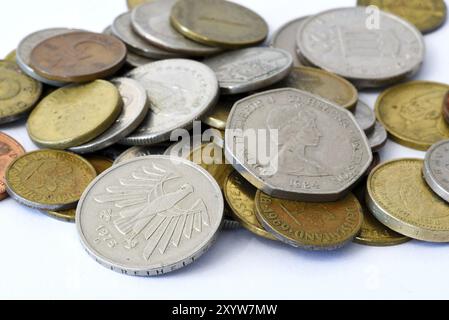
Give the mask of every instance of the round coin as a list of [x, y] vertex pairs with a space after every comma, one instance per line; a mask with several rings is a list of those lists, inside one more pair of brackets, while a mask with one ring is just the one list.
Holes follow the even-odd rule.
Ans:
[[449, 88], [449, 85], [431, 82], [419, 81], [412, 81], [391, 88], [382, 93], [377, 100], [375, 109], [377, 118], [395, 141], [405, 146], [419, 150], [426, 150], [435, 143], [449, 138], [449, 126], [444, 119], [441, 110], [441, 105], [445, 95]]
[[154, 145], [156, 146], [140, 146], [132, 147], [127, 150], [120, 155], [120, 156], [115, 159], [114, 164], [115, 165], [120, 164], [127, 161], [132, 160], [136, 158], [141, 157], [152, 155], [163, 155], [165, 151], [168, 147], [160, 145], [162, 146]]
[[367, 135], [369, 143], [373, 152], [377, 152], [381, 150], [386, 144], [388, 140], [388, 134], [384, 127], [378, 122], [376, 122], [375, 127], [373, 131]]
[[203, 122], [213, 128], [220, 130], [225, 130], [227, 121], [231, 110], [234, 104], [239, 100], [243, 98], [243, 96], [235, 95], [231, 95], [229, 96], [221, 96], [218, 101], [216, 105], [202, 118], [202, 122]]
[[69, 210], [57, 211], [47, 211], [43, 210], [43, 213], [47, 215], [52, 218], [65, 222], [69, 222], [71, 223], [75, 222], [76, 210], [77, 209], [67, 209]]
[[107, 35], [81, 31], [77, 31], [54, 36], [45, 40], [34, 47], [31, 53], [30, 59], [31, 67], [42, 77], [53, 80], [63, 82], [86, 82], [107, 77], [112, 75], [121, 68], [125, 61], [127, 53], [126, 45], [115, 37]]
[[237, 48], [255, 45], [264, 41], [268, 34], [268, 26], [262, 17], [247, 8], [232, 2], [221, 0], [178, 0], [172, 9], [170, 17], [172, 25], [181, 33], [188, 38], [200, 43], [207, 45], [229, 48]]
[[54, 149], [64, 149], [74, 147], [87, 142], [95, 138], [104, 132], [112, 125], [119, 115], [122, 109], [122, 101], [118, 90], [112, 83], [102, 80], [83, 85], [75, 85], [58, 89], [43, 99], [33, 111], [28, 119], [27, 128], [30, 137], [37, 145]]
[[155, 0], [127, 0], [127, 4], [129, 9], [133, 9], [138, 6], [142, 5], [144, 3], [153, 1]]
[[162, 156], [148, 156], [117, 165], [100, 175], [85, 191], [77, 208], [76, 223], [81, 240], [88, 252], [96, 261], [112, 270], [128, 275], [145, 276], [162, 275], [186, 266], [199, 258], [211, 246], [217, 235], [223, 219], [223, 199], [219, 186], [205, 170], [187, 160]]
[[271, 85], [285, 78], [290, 72], [293, 66], [293, 61], [291, 55], [287, 52], [281, 49], [260, 47], [255, 48], [251, 48], [234, 51], [221, 54], [203, 61], [207, 65], [216, 73], [222, 94], [235, 94], [258, 90]]
[[17, 52], [18, 51], [14, 50], [8, 54], [5, 58], [6, 61], [15, 62], [16, 62], [16, 58]]
[[5, 178], [5, 173], [9, 164], [15, 160], [18, 157], [24, 154], [25, 152], [24, 148], [15, 140], [11, 137], [4, 133], [0, 132], [0, 200], [1, 200], [7, 197]]
[[357, 122], [361, 128], [363, 130], [367, 133], [368, 133], [372, 132], [376, 125], [376, 116], [374, 112], [367, 104], [362, 101], [359, 100], [359, 101], [355, 110], [354, 115], [356, 119]]
[[443, 116], [447, 123], [449, 124], [449, 91], [448, 91], [444, 99], [443, 104]]
[[96, 176], [96, 171], [88, 161], [74, 154], [62, 151], [50, 150], [39, 150], [24, 155], [16, 159], [9, 167], [6, 173], [6, 184], [9, 195], [19, 202], [27, 206], [39, 209], [56, 211], [70, 209], [75, 207], [82, 193], [89, 184]]
[[425, 180], [432, 190], [444, 200], [449, 203], [449, 141], [445, 140], [436, 144], [429, 149], [426, 155], [425, 159], [423, 172]]

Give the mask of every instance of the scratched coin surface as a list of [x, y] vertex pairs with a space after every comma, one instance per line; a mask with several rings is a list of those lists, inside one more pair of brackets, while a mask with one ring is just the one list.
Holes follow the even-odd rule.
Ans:
[[100, 175], [84, 192], [77, 209], [76, 224], [82, 242], [88, 252], [96, 261], [112, 270], [130, 275], [143, 276], [161, 275], [184, 267], [198, 259], [212, 244], [217, 235], [223, 219], [223, 199], [219, 186], [205, 170], [187, 160], [162, 156], [148, 156], [117, 165]]
[[449, 126], [445, 121], [441, 111], [441, 106], [444, 96], [449, 88], [449, 85], [431, 82], [419, 81], [413, 81], [390, 88], [380, 95], [376, 103], [376, 116], [378, 120], [385, 128], [393, 139], [404, 146], [424, 151], [434, 144], [438, 142], [449, 138]]
[[293, 61], [291, 55], [283, 49], [259, 47], [237, 50], [221, 54], [203, 61], [207, 65], [216, 73], [222, 94], [235, 94], [258, 90], [273, 84], [285, 78], [290, 72], [293, 66]]
[[403, 18], [416, 26], [421, 32], [426, 33], [436, 30], [445, 22], [447, 14], [447, 8], [444, 0], [409, 0], [405, 1], [403, 0], [399, 1], [395, 0], [358, 0], [357, 4], [361, 6], [369, 6], [373, 5], [384, 11], [394, 14]]
[[105, 78], [112, 75], [121, 68], [125, 61], [127, 53], [127, 49], [123, 42], [112, 36], [107, 35], [81, 31], [76, 31], [51, 37], [37, 44], [31, 52], [30, 59], [31, 67], [42, 77], [52, 80], [63, 82], [86, 82], [101, 78]]
[[253, 46], [264, 41], [268, 34], [268, 26], [264, 19], [258, 14], [247, 8], [232, 2], [223, 0], [179, 0], [173, 6], [170, 17], [172, 25], [181, 33], [188, 38], [200, 43], [207, 45], [229, 48], [236, 48], [248, 46]]
[[376, 116], [373, 110], [365, 103], [364, 102], [359, 100], [357, 104], [357, 106], [354, 112], [354, 115], [359, 126], [367, 133], [372, 132], [376, 124]]
[[62, 151], [52, 150], [41, 150], [28, 153], [16, 159], [10, 166], [6, 173], [6, 183], [8, 194], [17, 201], [27, 206], [39, 209], [56, 211], [74, 208], [84, 190], [96, 176], [96, 171], [88, 161], [74, 154]]
[[381, 150], [386, 144], [388, 140], [388, 134], [384, 127], [378, 122], [376, 122], [374, 129], [374, 130], [367, 135], [368, 140], [371, 148], [373, 152], [377, 152]]
[[436, 144], [429, 149], [426, 155], [425, 159], [423, 172], [425, 180], [432, 190], [444, 200], [449, 203], [449, 141], [445, 140]]
[[[243, 176], [257, 188], [273, 196], [294, 200], [323, 202], [339, 200], [347, 194], [352, 186], [361, 178], [372, 162], [372, 153], [365, 135], [349, 111], [309, 93], [295, 89], [286, 88], [263, 92], [244, 99], [236, 103], [232, 110], [228, 121], [225, 141], [227, 159]], [[257, 151], [259, 143], [266, 150], [262, 155]], [[277, 135], [269, 133], [277, 131]]]
[[203, 64], [192, 60], [178, 59], [170, 59], [152, 63], [135, 69], [127, 75], [137, 81], [146, 89], [150, 104], [150, 111], [140, 127], [129, 136], [120, 142], [127, 145], [150, 145], [165, 141], [169, 139], [172, 131], [179, 128], [191, 128], [194, 120], [200, 119], [217, 101], [219, 91], [218, 82], [214, 73], [210, 68]]
[[18, 157], [24, 154], [25, 152], [24, 148], [17, 141], [11, 137], [4, 133], [0, 132], [0, 201], [7, 197], [5, 177], [6, 170], [10, 163], [14, 161]]
[[379, 165], [370, 175], [368, 181], [368, 186], [367, 203], [370, 210], [378, 220], [391, 229], [399, 233], [414, 239], [430, 242], [449, 242], [449, 205], [430, 189], [423, 177], [423, 165], [424, 161], [419, 159], [399, 159]]
[[357, 199], [353, 194], [349, 194], [339, 201], [330, 203], [316, 203], [285, 200], [274, 198], [258, 191], [255, 198], [256, 213], [263, 226], [281, 241], [295, 247], [310, 250], [332, 250], [340, 248], [353, 240], [360, 231], [363, 220], [363, 214], [361, 206]]
[[297, 44], [302, 56], [312, 64], [321, 68], [339, 75], [349, 80], [361, 88], [382, 86], [397, 82], [414, 74], [420, 69], [425, 53], [425, 45], [421, 32], [408, 22], [394, 15], [379, 11], [379, 27], [367, 28], [370, 18], [364, 7], [352, 7], [335, 9], [323, 12], [305, 21], [298, 33]]
[[443, 101], [443, 116], [447, 123], [449, 124], [449, 91], [448, 91]]

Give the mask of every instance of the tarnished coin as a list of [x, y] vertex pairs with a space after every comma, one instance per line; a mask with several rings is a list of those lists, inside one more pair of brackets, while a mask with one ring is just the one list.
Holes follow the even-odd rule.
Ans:
[[82, 154], [89, 153], [104, 149], [118, 142], [136, 130], [144, 120], [148, 112], [147, 95], [145, 90], [136, 80], [125, 78], [117, 78], [110, 81], [117, 87], [117, 88], [123, 101], [123, 107], [120, 115], [112, 126], [99, 136], [82, 145], [70, 148], [69, 150], [73, 152]]
[[445, 140], [434, 145], [429, 149], [427, 153], [425, 158], [423, 174], [425, 179], [427, 183], [434, 192], [447, 202], [449, 202], [449, 141]]
[[22, 73], [15, 63], [8, 61], [0, 61], [0, 124], [9, 123], [17, 120], [27, 115], [36, 104], [42, 93], [42, 84]]
[[249, 183], [234, 170], [228, 174], [224, 184], [224, 192], [225, 198], [231, 209], [235, 218], [239, 221], [241, 225], [251, 232], [259, 236], [272, 240], [277, 240], [272, 234], [266, 231], [256, 217], [255, 208], [255, 197], [257, 189]]
[[431, 82], [419, 81], [413, 81], [390, 88], [380, 95], [376, 103], [376, 116], [394, 140], [405, 146], [424, 151], [437, 142], [448, 139], [449, 137], [449, 126], [444, 119], [441, 110], [441, 105], [445, 95], [449, 88], [449, 85]]
[[163, 155], [167, 147], [163, 145], [156, 145], [154, 146], [140, 146], [132, 147], [127, 150], [120, 155], [120, 156], [115, 159], [114, 164], [115, 165], [140, 157], [142, 157], [152, 155]]
[[76, 223], [81, 240], [88, 252], [96, 261], [110, 269], [127, 275], [146, 276], [161, 275], [184, 267], [196, 260], [209, 249], [217, 235], [223, 219], [223, 199], [219, 186], [204, 169], [187, 160], [162, 156], [148, 156], [114, 166], [96, 179], [83, 194], [77, 209]]
[[64, 149], [77, 146], [92, 140], [107, 130], [115, 121], [121, 112], [123, 103], [118, 90], [112, 83], [102, 80], [83, 85], [76, 85], [60, 88], [43, 99], [33, 111], [28, 119], [27, 128], [30, 137], [37, 145], [54, 149]]
[[355, 196], [351, 194], [346, 195], [343, 199], [337, 202], [327, 203], [311, 203], [278, 199], [267, 195], [258, 190], [255, 199], [256, 213], [263, 226], [281, 241], [295, 247], [310, 250], [332, 250], [340, 248], [353, 240], [360, 230], [363, 220], [363, 215], [361, 205]]
[[88, 161], [74, 154], [62, 151], [50, 150], [39, 150], [24, 155], [16, 159], [9, 167], [6, 173], [6, 184], [9, 195], [19, 202], [27, 206], [44, 210], [64, 210], [74, 208], [84, 190], [96, 176], [95, 170]]
[[368, 141], [373, 152], [377, 152], [381, 150], [386, 144], [388, 140], [388, 134], [384, 127], [378, 122], [376, 122], [375, 127], [373, 131], [367, 135]]
[[[295, 89], [286, 88], [268, 91], [251, 96], [236, 103], [230, 115], [227, 126], [225, 142], [227, 159], [241, 174], [257, 188], [272, 196], [294, 200], [324, 202], [339, 200], [345, 196], [353, 185], [361, 178], [372, 162], [372, 153], [365, 135], [350, 112], [328, 101], [306, 92]], [[277, 136], [271, 133], [277, 131]], [[260, 150], [265, 150], [262, 155]]]
[[264, 41], [268, 34], [268, 26], [264, 19], [256, 13], [249, 9], [233, 2], [222, 0], [180, 0], [173, 6], [170, 17], [172, 25], [181, 33], [188, 38], [200, 43], [207, 45], [229, 48], [237, 48], [255, 45]]
[[0, 132], [0, 201], [7, 197], [5, 178], [5, 174], [6, 170], [10, 163], [14, 161], [18, 157], [24, 154], [25, 152], [24, 148], [19, 144], [16, 140], [4, 133]]
[[120, 142], [127, 145], [150, 145], [168, 140], [173, 130], [181, 128], [191, 128], [193, 121], [199, 119], [216, 103], [219, 91], [218, 82], [214, 73], [210, 68], [203, 64], [192, 60], [178, 59], [171, 59], [156, 62], [137, 68], [129, 73], [128, 77], [135, 79], [146, 89], [150, 103], [150, 111], [143, 123], [134, 133]]
[[288, 77], [274, 86], [279, 88], [288, 87], [306, 91], [319, 96], [352, 111], [356, 108], [358, 100], [358, 91], [352, 84], [345, 79], [333, 74], [320, 69], [308, 67], [294, 67]]
[[359, 100], [356, 108], [354, 112], [354, 115], [359, 126], [367, 133], [368, 133], [372, 132], [376, 125], [376, 116], [374, 112], [367, 104], [362, 101]]
[[308, 19], [299, 30], [297, 38], [297, 44], [301, 54], [312, 64], [321, 68], [339, 75], [351, 81], [360, 88], [384, 86], [414, 75], [422, 65], [425, 53], [425, 46], [422, 34], [412, 25], [406, 21], [394, 15], [379, 11], [378, 16], [378, 24], [371, 26], [372, 15], [363, 7], [351, 7], [326, 11]]
[[112, 75], [121, 68], [125, 62], [127, 51], [126, 46], [119, 40], [115, 37], [107, 35], [88, 32], [78, 31], [63, 34], [51, 37], [36, 45], [31, 52], [30, 59], [31, 67], [42, 77], [53, 80], [63, 82], [85, 82], [107, 77]]
[[243, 93], [256, 90], [267, 87], [285, 78], [290, 72], [293, 66], [293, 61], [291, 55], [287, 52], [281, 49], [260, 47], [256, 47], [224, 53], [214, 57], [202, 61], [211, 68], [216, 73], [222, 94], [234, 94]]
[[180, 54], [195, 56], [206, 56], [218, 53], [221, 49], [200, 44], [190, 40], [184, 37], [175, 30], [170, 23], [170, 11], [177, 0], [157, 0], [150, 3], [144, 4], [136, 8], [132, 12], [132, 24], [135, 31], [141, 36], [152, 44], [164, 49], [170, 51]]
[[17, 52], [18, 51], [14, 50], [8, 54], [5, 58], [6, 61], [15, 62], [16, 62], [16, 58]]
[[239, 95], [228, 95], [224, 96], [221, 96], [215, 106], [211, 108], [209, 112], [202, 118], [202, 122], [203, 122], [213, 128], [220, 130], [225, 130], [227, 121], [231, 110], [234, 104], [245, 96]]
[[358, 0], [357, 4], [360, 6], [369, 6], [373, 5], [384, 11], [394, 14], [403, 18], [416, 26], [421, 32], [426, 33], [436, 30], [445, 22], [447, 14], [447, 9], [444, 0], [409, 0], [405, 1], [389, 0]]
[[129, 9], [133, 9], [138, 6], [142, 4], [147, 2], [151, 2], [155, 0], [127, 0], [127, 4]]
[[443, 116], [447, 123], [449, 124], [449, 91], [448, 91], [444, 99], [443, 104]]

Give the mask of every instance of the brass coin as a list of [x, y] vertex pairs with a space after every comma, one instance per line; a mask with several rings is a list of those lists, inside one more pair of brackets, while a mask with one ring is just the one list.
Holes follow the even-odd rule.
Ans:
[[47, 211], [43, 212], [45, 213], [49, 216], [58, 220], [60, 220], [66, 222], [71, 222], [71, 223], [75, 222], [76, 213], [76, 209], [68, 209], [70, 210], [58, 211]]
[[42, 84], [23, 74], [15, 63], [8, 61], [0, 61], [0, 124], [9, 123], [21, 118], [27, 115], [35, 105], [42, 93]]
[[5, 173], [9, 164], [17, 158], [25, 153], [24, 148], [16, 140], [4, 133], [0, 132], [0, 200], [4, 200], [7, 196], [5, 180]]
[[378, 220], [391, 229], [410, 238], [431, 242], [449, 242], [449, 205], [440, 198], [429, 188], [424, 179], [422, 173], [424, 162], [419, 159], [400, 159], [385, 163], [377, 167], [370, 175], [368, 181], [367, 204], [370, 210]]
[[151, 2], [155, 0], [127, 0], [127, 5], [129, 9], [133, 9], [138, 6], [144, 3]]
[[353, 240], [360, 231], [363, 220], [363, 213], [360, 203], [354, 195], [350, 194], [340, 201], [331, 203], [310, 203], [286, 200], [274, 198], [258, 191], [255, 199], [257, 216], [266, 230], [270, 231], [280, 240], [292, 246], [310, 250], [331, 250], [339, 248]]
[[15, 64], [16, 60], [16, 50], [14, 50], [8, 54], [5, 58], [6, 61], [14, 62]]
[[264, 19], [254, 12], [240, 5], [224, 0], [180, 0], [172, 7], [171, 18], [171, 23], [178, 31], [188, 38], [197, 42], [207, 45], [228, 48], [237, 48], [255, 45], [264, 41], [268, 34], [268, 26]]
[[272, 240], [277, 240], [272, 234], [266, 231], [256, 217], [255, 208], [255, 197], [257, 189], [249, 183], [236, 171], [232, 171], [227, 177], [224, 184], [224, 192], [225, 198], [230, 207], [234, 218], [239, 221], [242, 226], [251, 232], [259, 236]]
[[37, 145], [54, 149], [64, 149], [81, 145], [93, 139], [101, 134], [111, 126], [120, 114], [122, 107], [122, 101], [119, 93], [117, 89], [113, 84], [103, 80], [98, 80], [89, 84], [69, 86], [56, 90], [41, 101], [31, 114], [28, 120], [27, 127], [30, 137]]
[[74, 208], [79, 200], [82, 194], [89, 184], [96, 176], [96, 171], [88, 161], [74, 154], [62, 151], [50, 150], [40, 150], [28, 153], [18, 158], [9, 166], [5, 176], [8, 193], [17, 201], [27, 206], [44, 210], [64, 210]]
[[444, 99], [443, 104], [443, 116], [447, 123], [449, 124], [449, 91], [448, 91]]
[[419, 81], [413, 81], [404, 84], [398, 85], [387, 90], [381, 94], [376, 103], [375, 109], [377, 118], [389, 133], [394, 140], [405, 146], [424, 151], [434, 144], [438, 142], [449, 138], [449, 126], [445, 121], [441, 111], [441, 107], [444, 96], [449, 89], [449, 85], [431, 82]]
[[378, 7], [382, 10], [394, 14], [403, 18], [416, 26], [421, 32], [426, 33], [433, 31], [440, 27], [445, 22], [447, 14], [447, 9], [444, 0], [369, 0], [358, 0], [357, 4], [360, 6], [368, 6], [373, 5]]
[[215, 107], [211, 108], [211, 110], [203, 117], [202, 122], [203, 122], [213, 128], [220, 130], [225, 130], [228, 118], [231, 110], [234, 104], [239, 100], [245, 96], [233, 95], [229, 95], [227, 96], [221, 96]]
[[120, 40], [113, 36], [88, 32], [79, 31], [67, 33], [55, 36], [45, 40], [39, 44], [32, 50], [30, 60], [31, 66], [38, 75], [51, 80], [63, 82], [86, 82], [110, 76], [116, 72], [122, 67], [126, 60], [127, 52], [127, 48]]

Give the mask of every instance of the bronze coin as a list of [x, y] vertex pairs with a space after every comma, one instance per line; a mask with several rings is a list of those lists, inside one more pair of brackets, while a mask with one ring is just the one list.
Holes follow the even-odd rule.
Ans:
[[443, 114], [444, 118], [449, 125], [449, 91], [448, 91], [444, 99], [443, 106]]
[[127, 53], [126, 47], [120, 40], [115, 37], [107, 35], [88, 32], [74, 32], [55, 36], [44, 41], [37, 45], [31, 52], [31, 67], [41, 76], [51, 80], [63, 82], [86, 82], [110, 76], [119, 70], [125, 62]]
[[4, 200], [7, 196], [5, 180], [5, 174], [6, 170], [10, 163], [18, 157], [24, 154], [25, 152], [24, 148], [15, 140], [11, 137], [5, 134], [0, 132], [0, 200]]

